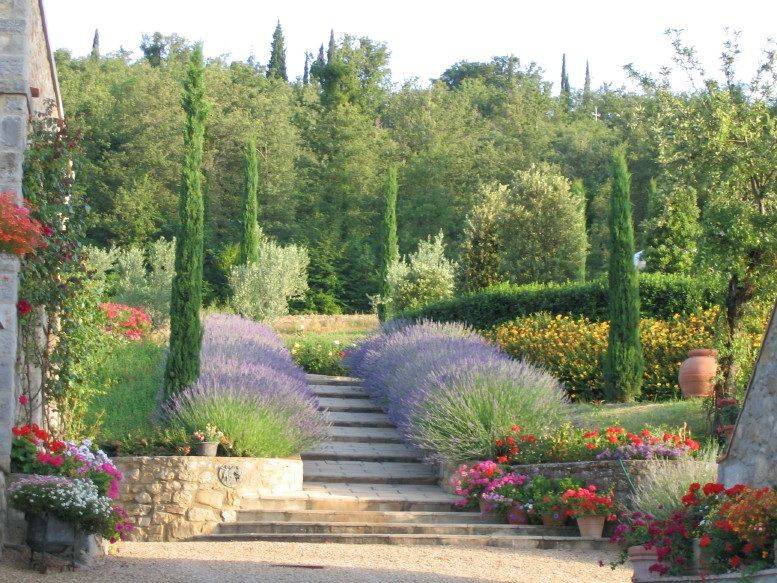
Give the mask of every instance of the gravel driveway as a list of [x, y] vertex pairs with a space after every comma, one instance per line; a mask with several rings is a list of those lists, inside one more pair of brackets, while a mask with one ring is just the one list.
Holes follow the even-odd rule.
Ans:
[[610, 561], [613, 555], [559, 551], [528, 551], [518, 552], [499, 549], [467, 549], [451, 547], [319, 544], [251, 542], [227, 543], [192, 542], [188, 543], [124, 543], [118, 556], [103, 559], [94, 569], [72, 572], [49, 571], [46, 577], [27, 570], [19, 553], [7, 550], [0, 565], [0, 581], [18, 583], [38, 582], [63, 583], [93, 582], [128, 583], [162, 582], [167, 583], [317, 582], [428, 583], [502, 582], [508, 583], [627, 583], [632, 575], [630, 569], [620, 568], [614, 571], [596, 564], [599, 559]]

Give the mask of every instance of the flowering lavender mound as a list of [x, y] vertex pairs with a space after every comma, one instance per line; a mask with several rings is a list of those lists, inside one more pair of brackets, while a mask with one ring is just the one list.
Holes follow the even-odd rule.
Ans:
[[163, 406], [163, 414], [174, 424], [182, 425], [189, 432], [202, 430], [206, 425], [214, 425], [226, 435], [230, 443], [230, 450], [234, 455], [254, 457], [282, 457], [296, 454], [322, 440], [326, 434], [327, 425], [317, 406], [317, 401], [306, 382], [304, 371], [295, 364], [280, 338], [270, 329], [258, 323], [233, 315], [216, 314], [206, 317], [201, 358], [201, 372], [197, 383], [169, 399]]
[[606, 449], [596, 456], [596, 460], [627, 460], [638, 459], [642, 460], [659, 459], [679, 459], [689, 453], [690, 449], [687, 445], [674, 446], [665, 444], [646, 444], [640, 445], [628, 444], [612, 449]]
[[346, 357], [346, 363], [353, 375], [362, 377], [366, 391], [379, 401], [407, 439], [443, 460], [456, 462], [487, 458], [493, 454], [495, 440], [507, 434], [512, 426], [518, 424], [527, 432], [540, 434], [569, 417], [568, 399], [560, 383], [547, 372], [525, 362], [513, 360], [497, 347], [466, 327], [458, 324], [425, 322], [398, 328], [368, 339]]

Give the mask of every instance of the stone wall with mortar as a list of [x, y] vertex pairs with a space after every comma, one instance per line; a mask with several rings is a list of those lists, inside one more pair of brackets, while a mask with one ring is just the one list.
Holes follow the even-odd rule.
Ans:
[[[49, 43], [42, 0], [0, 0], [0, 192], [13, 192], [19, 201], [22, 196], [22, 163], [27, 140], [29, 117], [48, 110], [47, 102], [55, 103], [53, 114], [59, 116], [63, 114], [55, 68]], [[19, 265], [15, 258], [0, 255], [0, 526], [6, 522], [4, 500], [6, 475], [9, 471], [11, 432], [16, 413], [15, 367], [17, 350], [17, 331], [16, 310]], [[0, 528], [0, 552], [2, 554], [3, 528]], [[33, 96], [31, 87], [36, 87], [38, 96]]]
[[[570, 477], [580, 479], [586, 486], [592, 484], [603, 490], [613, 489], [617, 500], [625, 500], [631, 495], [630, 479], [635, 488], [639, 484], [647, 469], [653, 462], [646, 460], [623, 460], [623, 466], [617, 461], [588, 461], [553, 463], [517, 465], [513, 469], [516, 473], [532, 476], [541, 475], [554, 479]], [[455, 467], [443, 465], [440, 474], [440, 484], [448, 492], [453, 493], [453, 488], [450, 483], [451, 478], [455, 473]]]
[[166, 541], [185, 540], [197, 535], [211, 532], [219, 522], [233, 522], [244, 504], [261, 498], [295, 493], [302, 490], [302, 462], [300, 458], [248, 458], [177, 456], [158, 457], [120, 457], [113, 460], [124, 475], [119, 502], [124, 506], [135, 524], [134, 541]]
[[765, 486], [777, 487], [777, 303], [767, 328], [762, 346], [744, 401], [742, 410], [738, 419], [728, 447], [719, 463], [719, 480], [729, 486], [739, 483], [745, 483], [760, 487]]

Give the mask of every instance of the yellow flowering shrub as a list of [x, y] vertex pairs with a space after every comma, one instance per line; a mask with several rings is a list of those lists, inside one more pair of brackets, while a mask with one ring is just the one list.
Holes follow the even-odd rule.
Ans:
[[[602, 399], [603, 374], [602, 359], [607, 347], [609, 323], [591, 321], [584, 317], [536, 313], [496, 327], [488, 335], [513, 357], [526, 359], [549, 370], [564, 383], [571, 397], [576, 400], [590, 401]], [[640, 329], [645, 365], [642, 399], [656, 400], [680, 397], [680, 391], [677, 380], [680, 365], [692, 348], [711, 348], [714, 344], [714, 327], [717, 311], [712, 309], [687, 316], [674, 315], [670, 320], [642, 319]]]

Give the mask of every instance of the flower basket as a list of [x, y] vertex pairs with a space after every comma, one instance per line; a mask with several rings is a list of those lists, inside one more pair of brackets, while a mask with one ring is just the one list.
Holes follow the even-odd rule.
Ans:
[[649, 570], [651, 566], [656, 563], [658, 559], [656, 551], [652, 549], [646, 549], [643, 545], [629, 547], [627, 551], [629, 560], [633, 569], [633, 580], [640, 580], [654, 578], [654, 574]]
[[606, 517], [603, 515], [589, 515], [587, 516], [579, 516], [576, 518], [581, 537], [586, 538], [601, 538], [603, 531]]
[[516, 503], [511, 506], [508, 511], [506, 516], [508, 524], [515, 525], [524, 525], [529, 523], [529, 516], [522, 503]]
[[217, 453], [219, 442], [201, 442], [196, 444], [195, 449], [195, 454], [198, 456], [202, 456], [215, 457]]
[[543, 526], [550, 527], [558, 527], [563, 526], [566, 520], [566, 515], [564, 510], [554, 510], [542, 514], [542, 522]]

